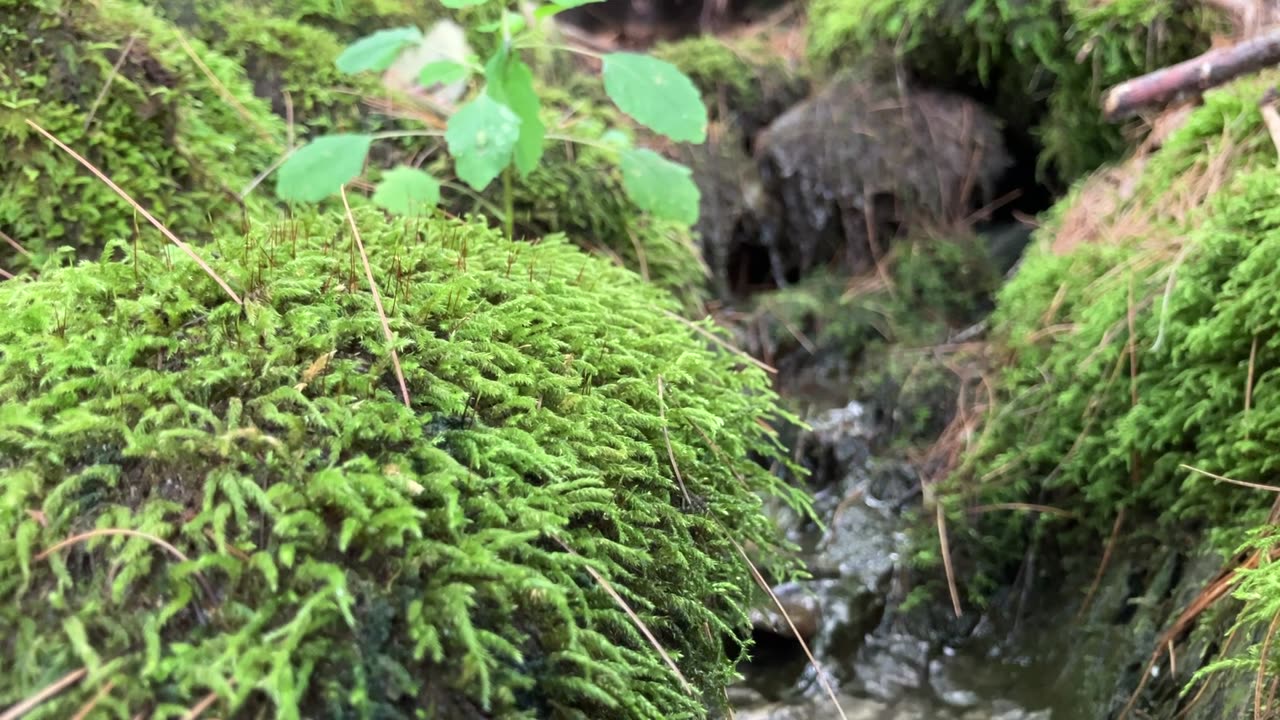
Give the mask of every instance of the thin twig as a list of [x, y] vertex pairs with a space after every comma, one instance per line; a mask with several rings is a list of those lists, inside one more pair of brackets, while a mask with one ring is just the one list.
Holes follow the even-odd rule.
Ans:
[[31, 253], [26, 250], [23, 246], [10, 236], [2, 231], [0, 231], [0, 238], [22, 255], [29, 257], [31, 257]]
[[1082, 618], [1090, 606], [1100, 586], [1119, 538], [1119, 534], [1125, 519], [1125, 509], [1121, 508], [1118, 512], [1114, 521], [1112, 530], [1104, 550], [1103, 556], [1096, 570], [1095, 575], [1077, 614], [1077, 619]]
[[198, 264], [207, 274], [215, 280], [237, 305], [243, 305], [242, 299], [208, 264], [185, 243], [180, 240], [167, 228], [95, 166], [29, 118], [25, 122], [32, 127], [92, 172], [144, 217]]
[[1050, 506], [1030, 503], [1012, 502], [1005, 502], [974, 506], [967, 509], [967, 513], [976, 514], [999, 510], [1023, 510], [1055, 515], [1065, 518], [1075, 518], [1076, 514], [1070, 511]]
[[1269, 653], [1271, 642], [1277, 630], [1277, 625], [1280, 621], [1280, 614], [1275, 614], [1269, 625], [1260, 650], [1254, 697], [1255, 701], [1254, 720], [1264, 720], [1265, 715], [1263, 709], [1263, 693], [1264, 683], [1267, 676], [1267, 657]]
[[176, 36], [184, 50], [226, 102], [234, 108], [255, 130], [263, 139], [270, 143], [277, 145], [279, 143], [235, 97], [199, 57], [187, 41], [183, 33], [179, 31]]
[[[679, 680], [684, 690], [691, 695], [697, 695], [694, 689], [673, 660], [646, 625], [607, 580], [588, 564], [584, 562], [583, 567], [623, 610], [655, 649]], [[557, 536], [552, 535], [553, 539], [569, 553], [579, 557], [581, 556]]]
[[102, 699], [115, 687], [115, 680], [109, 680], [96, 692], [92, 698], [81, 707], [73, 717], [72, 720], [85, 720]]
[[113, 66], [102, 88], [92, 104], [83, 124], [83, 132], [87, 132], [96, 114], [98, 108], [108, 92], [114, 80], [136, 41], [136, 34], [131, 34], [119, 57]]
[[1236, 480], [1218, 475], [1184, 464], [1180, 464], [1181, 467], [1217, 480], [1244, 487], [1272, 492], [1280, 493], [1280, 487], [1261, 484], [1244, 481]]
[[662, 310], [670, 318], [676, 319], [723, 348], [738, 355], [748, 362], [771, 374], [777, 374], [777, 369], [754, 357], [687, 319], [669, 310]]
[[0, 278], [8, 280], [16, 279], [14, 275], [8, 271], [0, 267]]
[[395, 345], [395, 338], [392, 332], [374, 279], [369, 261], [347, 198], [344, 184], [341, 188], [341, 195], [346, 213], [352, 230], [355, 242], [359, 250], [384, 333], [389, 344], [395, 371], [400, 387], [403, 401], [406, 408], [412, 408], [406, 382], [399, 360]]
[[300, 148], [296, 147], [291, 147], [264, 170], [257, 175], [238, 195], [238, 199], [243, 202], [262, 182], [274, 172], [296, 152]]
[[684, 483], [676, 461], [666, 424], [664, 396], [664, 386], [662, 377], [658, 375], [657, 382], [659, 401], [659, 407], [662, 433], [674, 475], [686, 500], [688, 507], [693, 507], [694, 503]]
[[939, 535], [940, 549], [944, 565], [944, 570], [955, 616], [960, 618], [963, 614], [950, 553], [945, 517], [941, 503], [935, 505], [936, 522]]
[[849, 720], [833, 688], [830, 684], [822, 668], [799, 632], [787, 611], [755, 565], [740, 544], [726, 533], [726, 537], [734, 546], [746, 563], [758, 586], [766, 592], [786, 622], [815, 671], [816, 677], [831, 701], [842, 720]]
[[87, 668], [83, 668], [69, 673], [58, 680], [42, 689], [34, 695], [19, 703], [0, 715], [0, 720], [17, 720], [46, 700], [82, 679], [87, 673]]
[[95, 537], [106, 536], [126, 536], [144, 539], [164, 549], [181, 562], [188, 562], [189, 558], [174, 546], [163, 539], [151, 534], [135, 530], [120, 528], [100, 528], [69, 537], [48, 548], [35, 556], [35, 560], [42, 560], [64, 548]]
[[182, 716], [182, 720], [196, 720], [210, 707], [218, 700], [218, 696], [216, 692], [210, 692], [199, 702], [191, 708]]

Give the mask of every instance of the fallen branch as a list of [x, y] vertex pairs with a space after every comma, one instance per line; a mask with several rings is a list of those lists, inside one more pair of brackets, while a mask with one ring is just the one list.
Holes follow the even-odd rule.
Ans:
[[1209, 89], [1280, 62], [1280, 29], [1276, 29], [1228, 47], [1209, 51], [1197, 57], [1125, 82], [1109, 90], [1103, 98], [1104, 117], [1110, 122], [1135, 116], [1142, 109], [1196, 96]]

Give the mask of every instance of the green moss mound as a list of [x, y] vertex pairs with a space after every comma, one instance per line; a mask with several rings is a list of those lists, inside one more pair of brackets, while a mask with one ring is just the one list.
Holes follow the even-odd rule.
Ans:
[[[553, 232], [563, 233], [581, 247], [612, 260], [679, 298], [683, 310], [695, 314], [707, 297], [708, 276], [688, 225], [649, 216], [640, 211], [625, 194], [617, 166], [590, 148], [557, 146], [549, 149], [541, 164], [525, 178], [517, 178], [513, 185], [513, 207], [516, 226], [521, 236], [536, 237]], [[495, 203], [501, 201], [500, 187], [496, 186], [490, 194]]]
[[[1154, 155], [1129, 161], [1143, 173], [1108, 209], [1091, 183], [1082, 184], [1053, 214], [1013, 280], [1001, 291], [992, 321], [998, 352], [1008, 365], [996, 380], [999, 392], [976, 449], [945, 486], [944, 501], [955, 512], [951, 547], [995, 575], [1018, 567], [1028, 543], [1062, 550], [1066, 569], [1092, 574], [1122, 512], [1122, 545], [1150, 543], [1190, 557], [1215, 550], [1226, 564], [1239, 551], [1273, 546], [1272, 493], [1217, 482], [1199, 471], [1258, 485], [1274, 485], [1280, 405], [1270, 389], [1280, 375], [1280, 345], [1276, 341], [1280, 255], [1280, 215], [1276, 209], [1275, 151], [1256, 105], [1275, 73], [1213, 91]], [[1257, 669], [1256, 644], [1275, 612], [1276, 565], [1265, 561], [1261, 569], [1245, 573], [1237, 591], [1246, 608], [1242, 621], [1247, 626], [1226, 667]], [[1102, 223], [1087, 243], [1055, 248], [1077, 203]], [[1004, 502], [1036, 503], [1068, 511], [1072, 515], [1001, 513], [966, 516], [965, 507]], [[969, 588], [982, 601], [981, 576]], [[1080, 557], [1079, 547], [1098, 549]]]
[[252, 84], [254, 94], [268, 102], [276, 114], [284, 118], [290, 111], [298, 126], [298, 135], [305, 135], [307, 130], [327, 130], [333, 132], [358, 132], [368, 129], [360, 124], [360, 92], [375, 94], [376, 82], [367, 82], [367, 77], [354, 78], [340, 75], [334, 63], [345, 47], [344, 42], [329, 29], [309, 24], [300, 18], [278, 13], [282, 10], [226, 0], [194, 3], [177, 0], [161, 4], [166, 17], [243, 67]]
[[[108, 0], [101, 2], [0, 2], [0, 54], [7, 59], [0, 80], [0, 137], [7, 149], [0, 161], [0, 228], [32, 253], [36, 263], [64, 244], [92, 258], [109, 240], [134, 237], [136, 213], [108, 187], [25, 123], [33, 120], [91, 161], [182, 238], [192, 242], [241, 225], [243, 215], [260, 207], [259, 196], [251, 196], [247, 210], [237, 196], [282, 150], [283, 124], [253, 97], [242, 69], [192, 39], [192, 48], [218, 83], [212, 82], [184, 49], [174, 28], [141, 6]], [[30, 266], [29, 259], [5, 246], [0, 249], [0, 265], [11, 271]], [[143, 217], [136, 217], [143, 243], [152, 244], [157, 236]]]
[[853, 63], [888, 58], [927, 85], [957, 89], [987, 100], [1011, 127], [1028, 128], [1041, 148], [1040, 167], [1046, 179], [1067, 182], [1119, 156], [1127, 145], [1120, 126], [1101, 119], [1100, 96], [1109, 86], [1199, 53], [1208, 47], [1207, 31], [1217, 25], [1203, 4], [1184, 0], [1141, 1], [1043, 0], [1008, 2], [993, 0], [910, 0], [817, 0], [810, 6], [809, 53], [816, 66], [829, 70]]
[[[1213, 94], [1146, 164], [1131, 200], [1112, 209], [1113, 217], [1133, 217], [1134, 209], [1149, 205], [1157, 217], [1172, 216], [1159, 208], [1187, 189], [1174, 184], [1233, 165], [1220, 190], [1207, 198], [1204, 210], [1128, 230], [1121, 225], [1066, 253], [1055, 253], [1050, 244], [1072, 202], [1083, 201], [1081, 189], [1057, 209], [1011, 282], [1001, 290], [991, 324], [1012, 361], [1001, 378], [1006, 407], [988, 425], [985, 444], [971, 460], [984, 494], [1036, 497], [1074, 507], [1083, 518], [1078, 530], [1105, 539], [1118, 507], [1177, 528], [1190, 521], [1237, 524], [1259, 500], [1254, 494], [1227, 492], [1180, 468], [1181, 463], [1255, 482], [1270, 466], [1247, 436], [1258, 436], [1253, 423], [1267, 423], [1267, 409], [1258, 390], [1268, 371], [1263, 317], [1275, 303], [1265, 261], [1274, 233], [1269, 196], [1276, 188], [1263, 169], [1272, 150], [1255, 103], [1262, 86], [1251, 81]], [[1254, 397], [1245, 411], [1250, 354], [1255, 333], [1260, 333], [1254, 369]]]
[[[746, 640], [751, 577], [734, 544], [755, 548], [767, 572], [786, 575], [785, 551], [761, 509], [763, 496], [805, 502], [765, 468], [785, 455], [761, 419], [778, 411], [766, 375], [663, 312], [676, 309], [671, 297], [553, 235], [536, 243], [508, 242], [480, 223], [456, 221], [387, 221], [377, 212], [355, 214], [395, 338], [412, 407], [403, 404], [383, 330], [344, 217], [310, 218], [223, 239], [212, 262], [247, 299], [238, 306], [190, 261], [129, 252], [129, 244], [114, 240], [101, 260], [0, 284], [0, 620], [0, 706], [10, 706], [74, 670], [87, 672], [79, 683], [39, 705], [29, 717], [67, 717], [109, 684], [96, 706], [104, 717], [178, 717], [209, 695], [213, 712], [239, 717], [555, 717], [698, 718], [720, 702], [735, 666], [721, 639]], [[605, 581], [639, 616], [692, 684], [690, 695], [603, 586]]]

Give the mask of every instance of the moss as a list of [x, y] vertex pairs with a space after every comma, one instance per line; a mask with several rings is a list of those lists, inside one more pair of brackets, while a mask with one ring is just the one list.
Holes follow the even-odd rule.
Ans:
[[[1105, 547], [1119, 512], [1124, 512], [1122, 543], [1149, 540], [1191, 554], [1213, 549], [1225, 560], [1266, 523], [1273, 496], [1217, 483], [1189, 467], [1248, 483], [1273, 484], [1280, 406], [1268, 389], [1280, 374], [1280, 347], [1275, 340], [1280, 259], [1280, 215], [1275, 208], [1274, 150], [1255, 105], [1263, 87], [1275, 82], [1274, 72], [1212, 92], [1155, 154], [1136, 164], [1143, 176], [1131, 180], [1136, 191], [1110, 208], [1091, 203], [1086, 210], [1104, 217], [1089, 241], [1058, 246], [1074, 204], [1092, 202], [1092, 189], [1083, 184], [1055, 211], [1013, 280], [1001, 291], [992, 320], [997, 352], [1008, 360], [998, 379], [996, 405], [965, 465], [946, 483], [944, 500], [955, 513], [951, 546], [996, 573], [1016, 567], [1028, 542], [1049, 539], [1062, 548]], [[965, 505], [1031, 501], [1071, 512], [1072, 519], [989, 514], [965, 518]], [[1273, 610], [1263, 584], [1249, 580], [1240, 586], [1241, 595]], [[1063, 558], [1066, 567], [1092, 573], [1097, 556]], [[1272, 615], [1246, 614], [1246, 619], [1266, 626]]]
[[816, 0], [810, 10], [809, 53], [815, 65], [829, 69], [870, 59], [891, 57], [926, 84], [962, 90], [988, 100], [1011, 127], [1028, 128], [1042, 149], [1039, 160], [1044, 179], [1065, 183], [1119, 156], [1127, 145], [1120, 126], [1103, 121], [1100, 110], [1100, 93], [1119, 82], [1186, 58], [1208, 47], [1208, 32], [1216, 26], [1202, 3], [1181, 0], [1093, 2], [1089, 0], [1038, 0], [1014, 3], [991, 0], [951, 0], [947, 2], [879, 0]]
[[881, 272], [852, 278], [832, 271], [816, 272], [794, 286], [756, 296], [748, 313], [746, 346], [778, 367], [782, 376], [802, 378], [809, 374], [804, 367], [846, 365], [858, 369], [859, 381], [869, 387], [885, 379], [882, 370], [896, 376], [883, 354], [889, 347], [915, 348], [947, 342], [950, 332], [973, 322], [986, 309], [1000, 279], [992, 267], [982, 238], [964, 234], [952, 238], [920, 236], [903, 240], [881, 262]]
[[[134, 237], [135, 212], [109, 188], [26, 124], [32, 119], [87, 158], [184, 239], [195, 241], [240, 224], [242, 211], [236, 195], [280, 153], [283, 124], [253, 98], [241, 68], [195, 41], [191, 45], [220, 85], [237, 99], [235, 107], [185, 52], [174, 28], [137, 5], [107, 0], [100, 2], [0, 2], [0, 51], [7, 60], [0, 76], [0, 140], [7, 146], [0, 167], [0, 227], [41, 259], [63, 244], [92, 257], [108, 240]], [[141, 242], [150, 247], [163, 240], [139, 217]], [[5, 248], [0, 263], [12, 271], [27, 261]], [[113, 67], [127, 47], [128, 51], [117, 71]], [[262, 207], [256, 195], [249, 203]]]
[[364, 129], [352, 123], [360, 116], [357, 92], [339, 92], [337, 88], [352, 88], [358, 91], [371, 91], [377, 84], [363, 77], [340, 76], [334, 62], [346, 45], [333, 32], [252, 5], [228, 0], [195, 3], [176, 0], [162, 4], [162, 11], [171, 20], [242, 66], [252, 82], [255, 95], [269, 102], [276, 113], [283, 117], [290, 111], [303, 132], [308, 128], [335, 131], [356, 131]]
[[688, 226], [642, 214], [624, 193], [616, 166], [589, 148], [574, 148], [570, 156], [563, 145], [549, 150], [541, 165], [527, 177], [514, 183], [515, 222], [525, 237], [535, 237], [551, 232], [563, 232], [574, 242], [591, 251], [608, 257], [657, 285], [677, 295], [686, 311], [696, 312], [706, 298], [707, 277]]
[[[85, 680], [32, 710], [31, 718], [66, 717], [110, 683], [98, 709], [107, 717], [176, 717], [208, 695], [219, 713], [239, 717], [703, 717], [735, 675], [721, 639], [746, 640], [751, 577], [734, 543], [757, 548], [767, 573], [789, 574], [776, 530], [761, 512], [762, 496], [807, 504], [765, 468], [785, 454], [760, 419], [777, 411], [766, 376], [662, 313], [675, 307], [669, 296], [552, 235], [535, 244], [507, 242], [480, 224], [459, 221], [391, 222], [374, 212], [356, 213], [394, 333], [412, 407], [403, 405], [380, 323], [341, 216], [312, 218], [225, 239], [215, 264], [247, 300], [239, 307], [192, 263], [139, 254], [115, 240], [103, 259], [0, 285], [0, 623], [11, 629], [0, 643], [0, 705], [9, 706], [72, 671], [86, 669]], [[689, 696], [593, 572], [625, 599], [674, 659], [697, 693]], [[686, 504], [669, 452], [695, 504]]]

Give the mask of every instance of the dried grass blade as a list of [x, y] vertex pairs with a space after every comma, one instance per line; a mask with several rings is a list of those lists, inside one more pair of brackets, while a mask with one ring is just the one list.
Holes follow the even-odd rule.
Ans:
[[127, 202], [200, 266], [203, 271], [216, 281], [225, 292], [239, 305], [243, 305], [243, 300], [207, 263], [186, 244], [180, 240], [167, 228], [95, 166], [29, 118], [25, 122], [78, 161]]
[[340, 191], [345, 210], [354, 236], [354, 240], [358, 247], [385, 336], [389, 344], [395, 371], [402, 395], [403, 402], [406, 408], [412, 408], [406, 382], [395, 347], [395, 338], [389, 326], [389, 322], [382, 303], [380, 295], [373, 276], [367, 254], [364, 247], [343, 186]]

